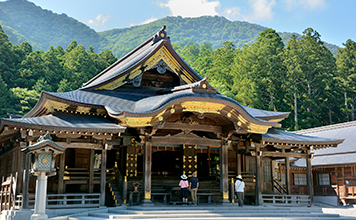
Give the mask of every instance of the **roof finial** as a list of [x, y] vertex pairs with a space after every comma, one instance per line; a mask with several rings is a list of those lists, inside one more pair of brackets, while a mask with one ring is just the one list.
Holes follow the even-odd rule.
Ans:
[[161, 30], [162, 31], [164, 31], [166, 29], [166, 25], [164, 25]]

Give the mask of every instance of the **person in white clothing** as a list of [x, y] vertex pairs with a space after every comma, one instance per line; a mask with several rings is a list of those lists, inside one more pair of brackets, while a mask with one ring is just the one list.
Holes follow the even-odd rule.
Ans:
[[243, 207], [244, 201], [244, 194], [245, 184], [242, 179], [242, 175], [239, 175], [236, 177], [237, 179], [235, 183], [235, 193], [237, 197], [238, 201], [240, 207]]

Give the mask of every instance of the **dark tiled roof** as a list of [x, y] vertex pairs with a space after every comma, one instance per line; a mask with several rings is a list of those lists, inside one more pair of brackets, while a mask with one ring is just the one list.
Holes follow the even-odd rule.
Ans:
[[190, 98], [191, 101], [203, 98], [219, 100], [229, 102], [242, 108], [247, 114], [260, 121], [265, 121], [258, 118], [281, 115], [286, 114], [283, 112], [273, 112], [255, 109], [243, 106], [234, 100], [220, 94], [202, 93], [195, 93], [190, 90], [185, 90], [162, 95], [154, 95], [151, 93], [145, 93], [137, 89], [136, 92], [105, 91], [91, 90], [78, 90], [62, 93], [47, 93], [52, 96], [72, 102], [91, 105], [104, 106], [108, 112], [114, 115], [124, 112], [141, 114], [155, 111], [172, 101], [182, 98]]
[[351, 122], [343, 123], [333, 125], [325, 126], [293, 132], [296, 133], [306, 134], [310, 136], [319, 137], [323, 138], [324, 137], [333, 138], [344, 139], [343, 143], [339, 144], [337, 148], [329, 148], [318, 150], [314, 152], [315, 157], [312, 161], [312, 165], [316, 166], [321, 165], [331, 164], [356, 163], [356, 121]]
[[271, 128], [267, 133], [262, 135], [262, 141], [268, 142], [281, 143], [288, 143], [301, 144], [318, 145], [337, 144], [342, 143], [343, 140], [341, 139], [326, 137], [320, 137], [303, 135]]
[[93, 87], [110, 80], [118, 76], [137, 64], [139, 62], [154, 51], [159, 45], [159, 43], [152, 44], [151, 42], [151, 44], [147, 44], [140, 48], [134, 53], [129, 57], [123, 60], [122, 60], [112, 67], [110, 70], [99, 76], [94, 80], [93, 81], [86, 84], [81, 88], [84, 89], [92, 87]]
[[271, 111], [263, 110], [254, 108], [246, 107], [248, 106], [243, 106], [244, 109], [248, 112], [255, 117], [262, 118], [275, 117], [279, 117], [283, 116], [283, 118], [284, 118], [288, 117], [289, 113], [290, 112], [285, 112]]
[[115, 80], [126, 75], [132, 70], [136, 68], [141, 68], [143, 63], [160, 48], [165, 45], [172, 55], [182, 66], [191, 76], [191, 77], [197, 81], [203, 79], [192, 69], [185, 62], [174, 50], [171, 45], [169, 37], [167, 37], [167, 33], [164, 31], [165, 27], [153, 36], [130, 52], [125, 56], [100, 73], [83, 85], [82, 89], [90, 89], [97, 88]]
[[48, 130], [67, 131], [72, 131], [95, 132], [100, 132], [115, 133], [124, 132], [126, 128], [116, 124], [104, 118], [100, 117], [79, 115], [71, 115], [59, 113], [56, 114], [30, 118], [12, 119], [1, 119], [1, 125], [9, 125], [17, 127], [27, 128]]

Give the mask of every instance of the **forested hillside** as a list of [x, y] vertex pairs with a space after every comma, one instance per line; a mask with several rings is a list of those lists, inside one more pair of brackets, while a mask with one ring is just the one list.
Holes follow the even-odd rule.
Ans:
[[66, 47], [74, 40], [88, 48], [89, 46], [93, 46], [95, 48], [99, 48], [100, 43], [99, 36], [95, 31], [86, 25], [64, 14], [59, 15], [47, 10], [45, 10], [38, 6], [25, 0], [10, 0], [12, 1], [0, 2], [0, 24], [5, 32], [9, 36], [9, 40], [14, 44], [20, 44], [24, 41], [28, 41], [32, 45], [34, 49], [38, 49], [46, 51], [52, 46], [59, 46]]
[[[56, 47], [59, 45], [64, 48], [66, 47], [74, 40], [86, 47], [93, 46], [96, 52], [101, 52], [109, 48], [117, 58], [121, 57], [150, 37], [166, 24], [168, 33], [171, 38], [172, 43], [183, 47], [188, 44], [194, 44], [199, 45], [205, 43], [211, 44], [213, 49], [220, 47], [224, 41], [231, 41], [236, 47], [240, 48], [245, 44], [250, 45], [257, 40], [260, 33], [267, 28], [258, 25], [245, 22], [236, 21], [232, 22], [222, 17], [217, 17], [205, 16], [197, 18], [167, 17], [148, 24], [128, 28], [118, 29], [97, 33], [91, 28], [64, 14], [59, 15], [43, 9], [25, 0], [11, 0], [4, 2], [0, 2], [0, 24], [12, 43], [15, 44], [20, 44], [24, 41], [28, 41], [34, 49], [46, 51], [52, 46]], [[285, 44], [290, 40], [291, 33], [279, 33]], [[337, 47], [333, 45], [325, 44], [335, 56]]]
[[93, 46], [87, 49], [82, 45], [78, 45], [75, 40], [65, 49], [59, 46], [55, 48], [51, 47], [45, 52], [38, 50], [33, 50], [29, 43], [24, 42], [19, 45], [14, 45], [10, 42], [0, 26], [0, 90], [1, 94], [0, 111], [0, 117], [6, 117], [7, 113], [23, 115], [29, 111], [36, 103], [42, 91], [55, 92], [64, 92], [80, 88], [82, 84], [88, 80], [117, 60], [109, 50], [104, 51], [98, 54], [94, 52]]

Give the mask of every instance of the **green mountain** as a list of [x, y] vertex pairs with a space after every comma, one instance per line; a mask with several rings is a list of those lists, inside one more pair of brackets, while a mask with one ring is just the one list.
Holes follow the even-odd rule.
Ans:
[[2, 25], [4, 32], [9, 36], [9, 40], [14, 44], [19, 44], [25, 40], [29, 42], [34, 49], [39, 49], [47, 51], [51, 45], [55, 47], [59, 45], [65, 48], [74, 40], [88, 48], [91, 44], [94, 48], [99, 48], [100, 43], [99, 36], [95, 31], [86, 25], [64, 14], [56, 14], [51, 11], [42, 9], [42, 8], [32, 3], [25, 0], [12, 0], [4, 2], [0, 2], [0, 25]]
[[[25, 0], [11, 0], [4, 2], [0, 2], [0, 25], [2, 25], [4, 32], [9, 36], [9, 40], [14, 44], [19, 44], [24, 41], [28, 41], [34, 49], [38, 49], [46, 51], [52, 46], [56, 47], [59, 45], [65, 48], [74, 40], [86, 47], [92, 46], [99, 52], [110, 49], [116, 57], [121, 57], [137, 46], [151, 36], [165, 25], [167, 26], [167, 31], [171, 39], [172, 43], [183, 47], [187, 44], [197, 44], [210, 43], [214, 49], [218, 48], [226, 41], [230, 41], [237, 47], [255, 42], [259, 35], [266, 27], [246, 22], [234, 21], [230, 21], [223, 17], [217, 17], [205, 16], [197, 18], [167, 17], [148, 24], [120, 29], [115, 29], [98, 33], [86, 25], [64, 14], [59, 15], [44, 9], [32, 3]], [[280, 33], [284, 43], [287, 43], [292, 33]], [[329, 44], [325, 44], [334, 55], [336, 51], [337, 46]]]

